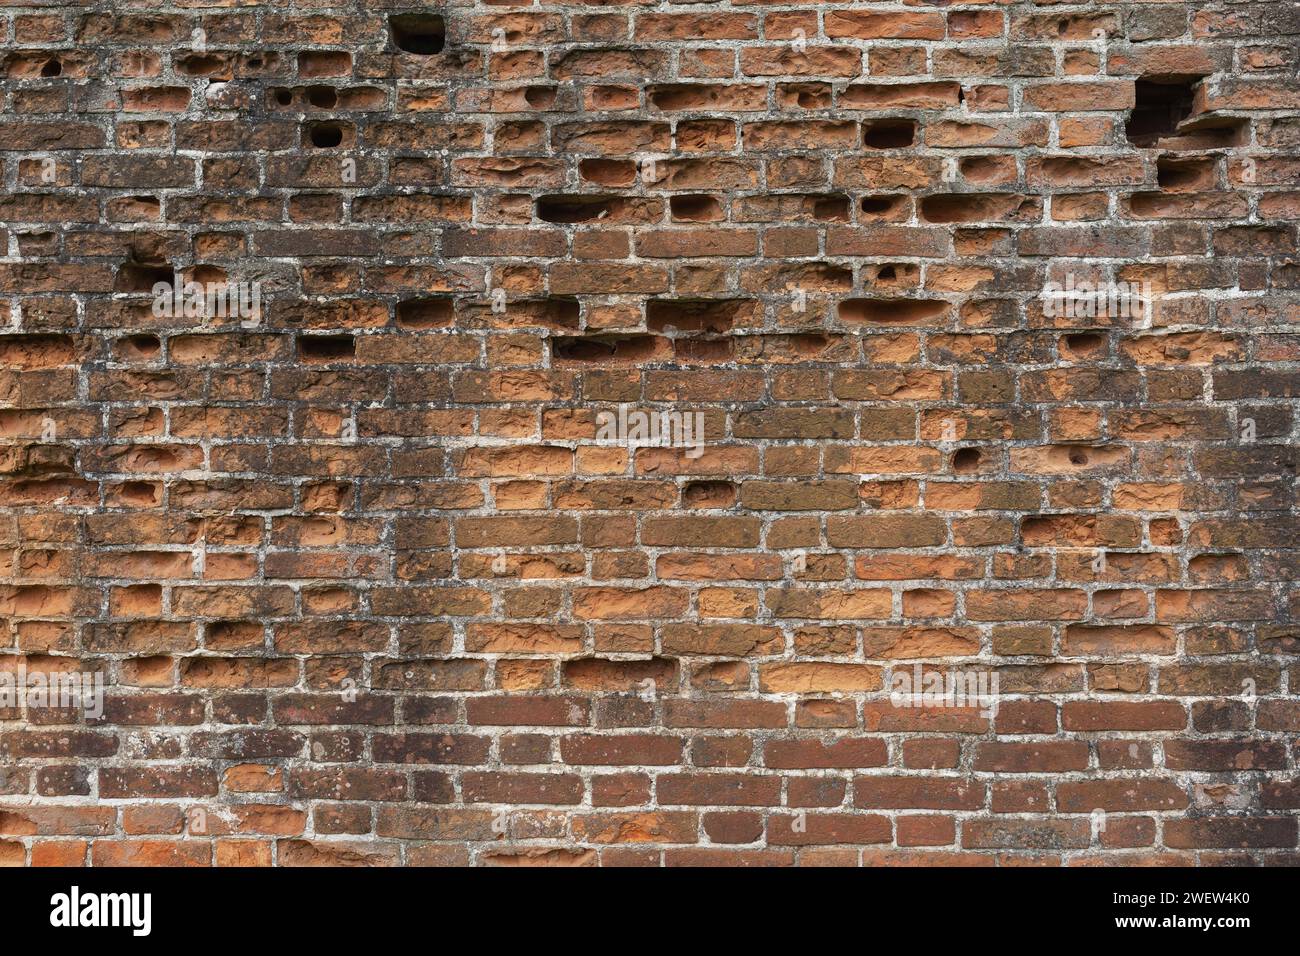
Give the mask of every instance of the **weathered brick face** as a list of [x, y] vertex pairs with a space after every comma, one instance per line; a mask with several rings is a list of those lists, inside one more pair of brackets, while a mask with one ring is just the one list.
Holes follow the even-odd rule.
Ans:
[[[1300, 111], [1295, 3], [910, 4], [773, 2], [480, 3], [42, 4], [1, 6], [0, 225], [0, 675], [0, 860], [22, 864], [499, 864], [1297, 862], [1300, 612], [1296, 459]], [[34, 678], [82, 680], [77, 699], [39, 700]]]

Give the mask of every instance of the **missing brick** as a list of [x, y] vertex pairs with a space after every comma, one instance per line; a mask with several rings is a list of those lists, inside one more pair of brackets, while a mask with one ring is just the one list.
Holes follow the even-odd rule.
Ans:
[[609, 216], [613, 202], [609, 197], [576, 195], [541, 196], [536, 203], [536, 215], [540, 221], [557, 224], [573, 224], [597, 221]]
[[298, 341], [298, 353], [301, 360], [310, 363], [331, 363], [351, 360], [355, 356], [356, 342], [354, 336], [338, 335], [313, 335], [300, 337]]
[[442, 297], [425, 297], [400, 301], [396, 307], [396, 320], [399, 327], [414, 330], [445, 327], [452, 323], [454, 316], [454, 304], [452, 298]]
[[840, 302], [837, 311], [842, 321], [858, 324], [905, 325], [920, 324], [931, 324], [946, 319], [950, 304], [942, 300], [908, 299], [904, 298], [870, 299], [845, 299]]
[[176, 280], [175, 271], [172, 266], [161, 264], [127, 263], [119, 268], [115, 277], [114, 291], [132, 293], [152, 292], [156, 284], [163, 283], [172, 286]]
[[667, 360], [671, 353], [671, 348], [667, 340], [657, 335], [632, 335], [572, 336], [553, 336], [550, 340], [553, 358], [558, 361], [568, 363], [615, 364], [633, 364], [642, 362]]
[[819, 221], [830, 222], [848, 222], [850, 209], [849, 197], [844, 195], [811, 196], [813, 218]]
[[436, 55], [444, 50], [446, 41], [446, 31], [444, 17], [438, 14], [413, 13], [391, 14], [387, 20], [394, 45], [402, 52], [420, 56]]
[[720, 221], [725, 218], [721, 202], [715, 197], [701, 194], [670, 196], [670, 210], [672, 218], [676, 221], [691, 222], [707, 222]]
[[917, 125], [916, 121], [909, 119], [881, 119], [865, 121], [863, 131], [863, 142], [867, 148], [883, 150], [907, 148], [915, 144]]
[[761, 314], [761, 306], [757, 301], [741, 299], [709, 300], [671, 299], [652, 299], [646, 303], [646, 325], [651, 331], [671, 334], [675, 332], [684, 333], [723, 334], [738, 326], [753, 325]]
[[1125, 126], [1126, 137], [1133, 146], [1154, 147], [1161, 137], [1173, 135], [1181, 122], [1192, 114], [1196, 86], [1203, 77], [1185, 77], [1140, 78], [1135, 83], [1135, 105], [1130, 113]]

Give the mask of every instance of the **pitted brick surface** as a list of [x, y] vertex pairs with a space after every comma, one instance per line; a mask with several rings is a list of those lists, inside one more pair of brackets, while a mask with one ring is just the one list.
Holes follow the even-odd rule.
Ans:
[[[1296, 443], [1300, 114], [1295, 3], [648, 3], [33, 3], [0, 4], [0, 616], [0, 671], [102, 673], [104, 713], [16, 704], [0, 711], [0, 861], [18, 864], [1058, 864], [1299, 862]], [[890, 691], [927, 671], [997, 679], [997, 706], [908, 706]], [[601, 436], [602, 415], [700, 415], [694, 447], [638, 447]], [[1152, 297], [1152, 312], [1060, 311], [1043, 290], [1102, 281]], [[156, 307], [159, 283], [246, 295], [237, 315]]]

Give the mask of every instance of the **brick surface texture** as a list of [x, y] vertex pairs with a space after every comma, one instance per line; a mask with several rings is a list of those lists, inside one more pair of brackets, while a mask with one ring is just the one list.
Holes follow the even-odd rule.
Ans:
[[[21, 865], [956, 865], [1297, 863], [1300, 653], [1296, 465], [1300, 290], [1300, 11], [1295, 3], [594, 2], [79, 2], [3, 0], [0, 45], [0, 669], [13, 691], [0, 711], [0, 861]], [[102, 676], [101, 707], [29, 694], [49, 674]], [[1064, 307], [1049, 289], [1143, 289], [1147, 306]], [[703, 430], [659, 443], [601, 429], [663, 413]], [[996, 682], [989, 698], [919, 695], [935, 676]]]

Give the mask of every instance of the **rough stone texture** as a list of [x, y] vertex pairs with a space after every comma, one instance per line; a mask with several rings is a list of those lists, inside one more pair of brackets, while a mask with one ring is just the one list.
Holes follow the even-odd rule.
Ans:
[[[7, 3], [1, 6], [0, 241], [0, 608], [5, 671], [102, 670], [108, 680], [104, 715], [10, 706], [0, 727], [0, 861], [22, 864], [915, 864], [1299, 862], [1296, 408], [1300, 104], [1295, 3], [1252, 3], [451, 3], [439, 9], [369, 3]], [[620, 408], [703, 413], [704, 451], [598, 443], [596, 414]], [[998, 673], [999, 708], [899, 707], [888, 691], [915, 667]], [[1155, 317], [1050, 315], [1040, 291], [1071, 276], [1150, 284]], [[175, 281], [257, 283], [263, 307], [254, 317], [155, 315], [152, 288]]]

